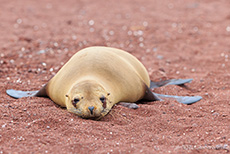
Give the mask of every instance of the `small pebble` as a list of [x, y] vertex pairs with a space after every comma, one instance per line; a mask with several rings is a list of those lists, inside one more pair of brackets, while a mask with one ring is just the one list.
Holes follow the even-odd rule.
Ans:
[[46, 52], [46, 50], [42, 50], [38, 51], [38, 54], [41, 54]]
[[94, 32], [94, 28], [90, 28], [89, 32], [90, 30], [90, 32]]
[[122, 30], [125, 30], [123, 31], [127, 30], [127, 26], [122, 26]]
[[43, 62], [42, 65], [45, 66], [46, 66], [46, 63]]
[[177, 23], [172, 23], [172, 27], [175, 28], [177, 27]]
[[191, 69], [191, 72], [195, 72], [196, 71], [193, 67], [193, 69]]
[[146, 53], [149, 53], [151, 50], [150, 49], [146, 49]]
[[139, 44], [140, 47], [144, 47], [144, 44], [142, 43]]
[[163, 56], [161, 55], [157, 55], [157, 59], [158, 59], [162, 60], [163, 58]]
[[36, 32], [39, 28], [36, 24], [33, 28]]
[[218, 116], [220, 114], [216, 112], [212, 114], [214, 116]]
[[94, 24], [94, 20], [91, 20], [87, 23], [91, 26], [95, 25]]
[[228, 145], [229, 144], [226, 144], [222, 145], [216, 145], [215, 149], [218, 150], [223, 149], [227, 149]]
[[127, 32], [129, 36], [132, 35], [132, 31], [129, 31]]
[[114, 31], [109, 31], [109, 33], [111, 36], [114, 35]]
[[230, 26], [227, 26], [226, 29], [227, 32], [230, 32]]
[[21, 51], [25, 51], [25, 48], [23, 47], [22, 46]]
[[46, 28], [47, 26], [47, 24], [46, 23], [42, 23], [42, 28]]
[[142, 37], [140, 37], [139, 40], [141, 42], [145, 39]]
[[13, 58], [12, 60], [11, 58], [10, 63], [12, 63], [13, 65], [14, 61]]
[[197, 32], [199, 30], [198, 27], [194, 27], [193, 30], [195, 32]]
[[3, 128], [5, 128], [7, 124], [3, 124], [2, 127]]
[[22, 19], [18, 18], [20, 19], [17, 19], [17, 24], [21, 24], [22, 23]]
[[146, 21], [144, 21], [143, 24], [144, 27], [147, 27], [148, 26], [148, 22]]
[[155, 46], [153, 49], [153, 52], [156, 52], [157, 50], [157, 48]]
[[53, 68], [49, 68], [51, 69], [48, 71], [53, 72]]
[[72, 39], [75, 40], [77, 39], [77, 36], [76, 35], [72, 35]]
[[54, 44], [55, 47], [58, 47], [58, 43], [56, 41]]

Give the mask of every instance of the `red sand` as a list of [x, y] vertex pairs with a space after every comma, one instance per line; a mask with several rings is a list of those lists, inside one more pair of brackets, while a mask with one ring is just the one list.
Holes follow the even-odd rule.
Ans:
[[[227, 153], [230, 149], [230, 24], [230, 2], [226, 0], [189, 0], [185, 1], [181, 0], [172, 1], [168, 0], [145, 0], [141, 1], [133, 0], [111, 1], [68, 0], [64, 1], [58, 0], [42, 0], [38, 1], [22, 0], [1, 0], [0, 10], [0, 87], [0, 117], [0, 153], [188, 153]], [[161, 79], [182, 78], [191, 78], [195, 80], [185, 88], [174, 86], [168, 86], [155, 90], [159, 93], [179, 95], [199, 95], [204, 98], [199, 102], [188, 106], [171, 100], [152, 102], [145, 104], [141, 104], [139, 109], [133, 110], [118, 105], [113, 108], [109, 115], [99, 121], [81, 119], [56, 105], [50, 100], [46, 98], [24, 98], [16, 100], [6, 95], [5, 89], [32, 90], [38, 90], [52, 77], [73, 54], [84, 47], [99, 45], [120, 48], [129, 52], [138, 58], [148, 69], [151, 79], [157, 81]]]

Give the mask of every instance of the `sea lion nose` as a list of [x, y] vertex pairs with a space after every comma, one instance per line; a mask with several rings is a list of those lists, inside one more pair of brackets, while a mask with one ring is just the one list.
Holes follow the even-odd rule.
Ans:
[[91, 114], [93, 114], [94, 106], [89, 106], [88, 109], [89, 109]]

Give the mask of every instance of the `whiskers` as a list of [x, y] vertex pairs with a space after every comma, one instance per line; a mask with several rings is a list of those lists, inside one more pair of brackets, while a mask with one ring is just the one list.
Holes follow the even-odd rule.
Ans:
[[77, 109], [73, 107], [72, 107], [68, 109], [69, 111], [78, 115], [79, 116], [81, 116], [82, 113], [80, 109]]
[[110, 112], [110, 109], [106, 108], [104, 108], [103, 111], [102, 111], [100, 116], [95, 119], [95, 120], [99, 120], [105, 116]]

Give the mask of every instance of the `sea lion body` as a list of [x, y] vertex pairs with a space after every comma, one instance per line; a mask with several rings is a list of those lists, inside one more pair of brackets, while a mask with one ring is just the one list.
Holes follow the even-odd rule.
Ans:
[[[109, 47], [88, 47], [77, 52], [57, 73], [43, 88], [38, 91], [24, 91], [9, 89], [5, 92], [9, 95], [14, 98], [31, 97], [35, 96], [42, 97], [48, 97], [56, 103], [63, 107], [66, 107], [68, 111], [72, 112], [83, 118], [99, 119], [107, 114], [116, 103], [123, 102], [135, 102], [142, 99], [151, 101], [162, 100], [159, 98], [173, 98], [179, 102], [185, 104], [191, 104], [198, 101], [203, 97], [197, 96], [177, 96], [158, 94], [151, 91], [151, 89], [167, 85], [182, 85], [191, 82], [193, 79], [174, 79], [156, 82], [150, 81], [148, 73], [142, 63], [134, 56], [122, 50]], [[129, 103], [123, 104], [125, 106]], [[131, 108], [136, 108], [135, 106]]]
[[[150, 81], [148, 73], [143, 64], [139, 62], [137, 58], [130, 54], [122, 50], [108, 47], [90, 47], [79, 51], [65, 64], [51, 80], [47, 83], [46, 90], [47, 95], [56, 103], [70, 110], [73, 109], [73, 105], [71, 102], [73, 99], [73, 92], [70, 92], [74, 89], [79, 89], [79, 92], [80, 93], [86, 89], [89, 89], [89, 94], [83, 94], [84, 99], [95, 93], [98, 97], [89, 101], [79, 103], [83, 103], [81, 112], [86, 112], [83, 110], [88, 110], [88, 106], [93, 106], [96, 108], [100, 108], [101, 106], [95, 102], [99, 101], [100, 92], [93, 90], [89, 85], [97, 84], [101, 85], [104, 90], [108, 93], [110, 93], [109, 98], [110, 104], [106, 104], [109, 111], [113, 105], [121, 101], [126, 102], [135, 102], [143, 98], [145, 94], [146, 86], [150, 87]], [[91, 83], [86, 86], [81, 87], [75, 86], [81, 83]]]

